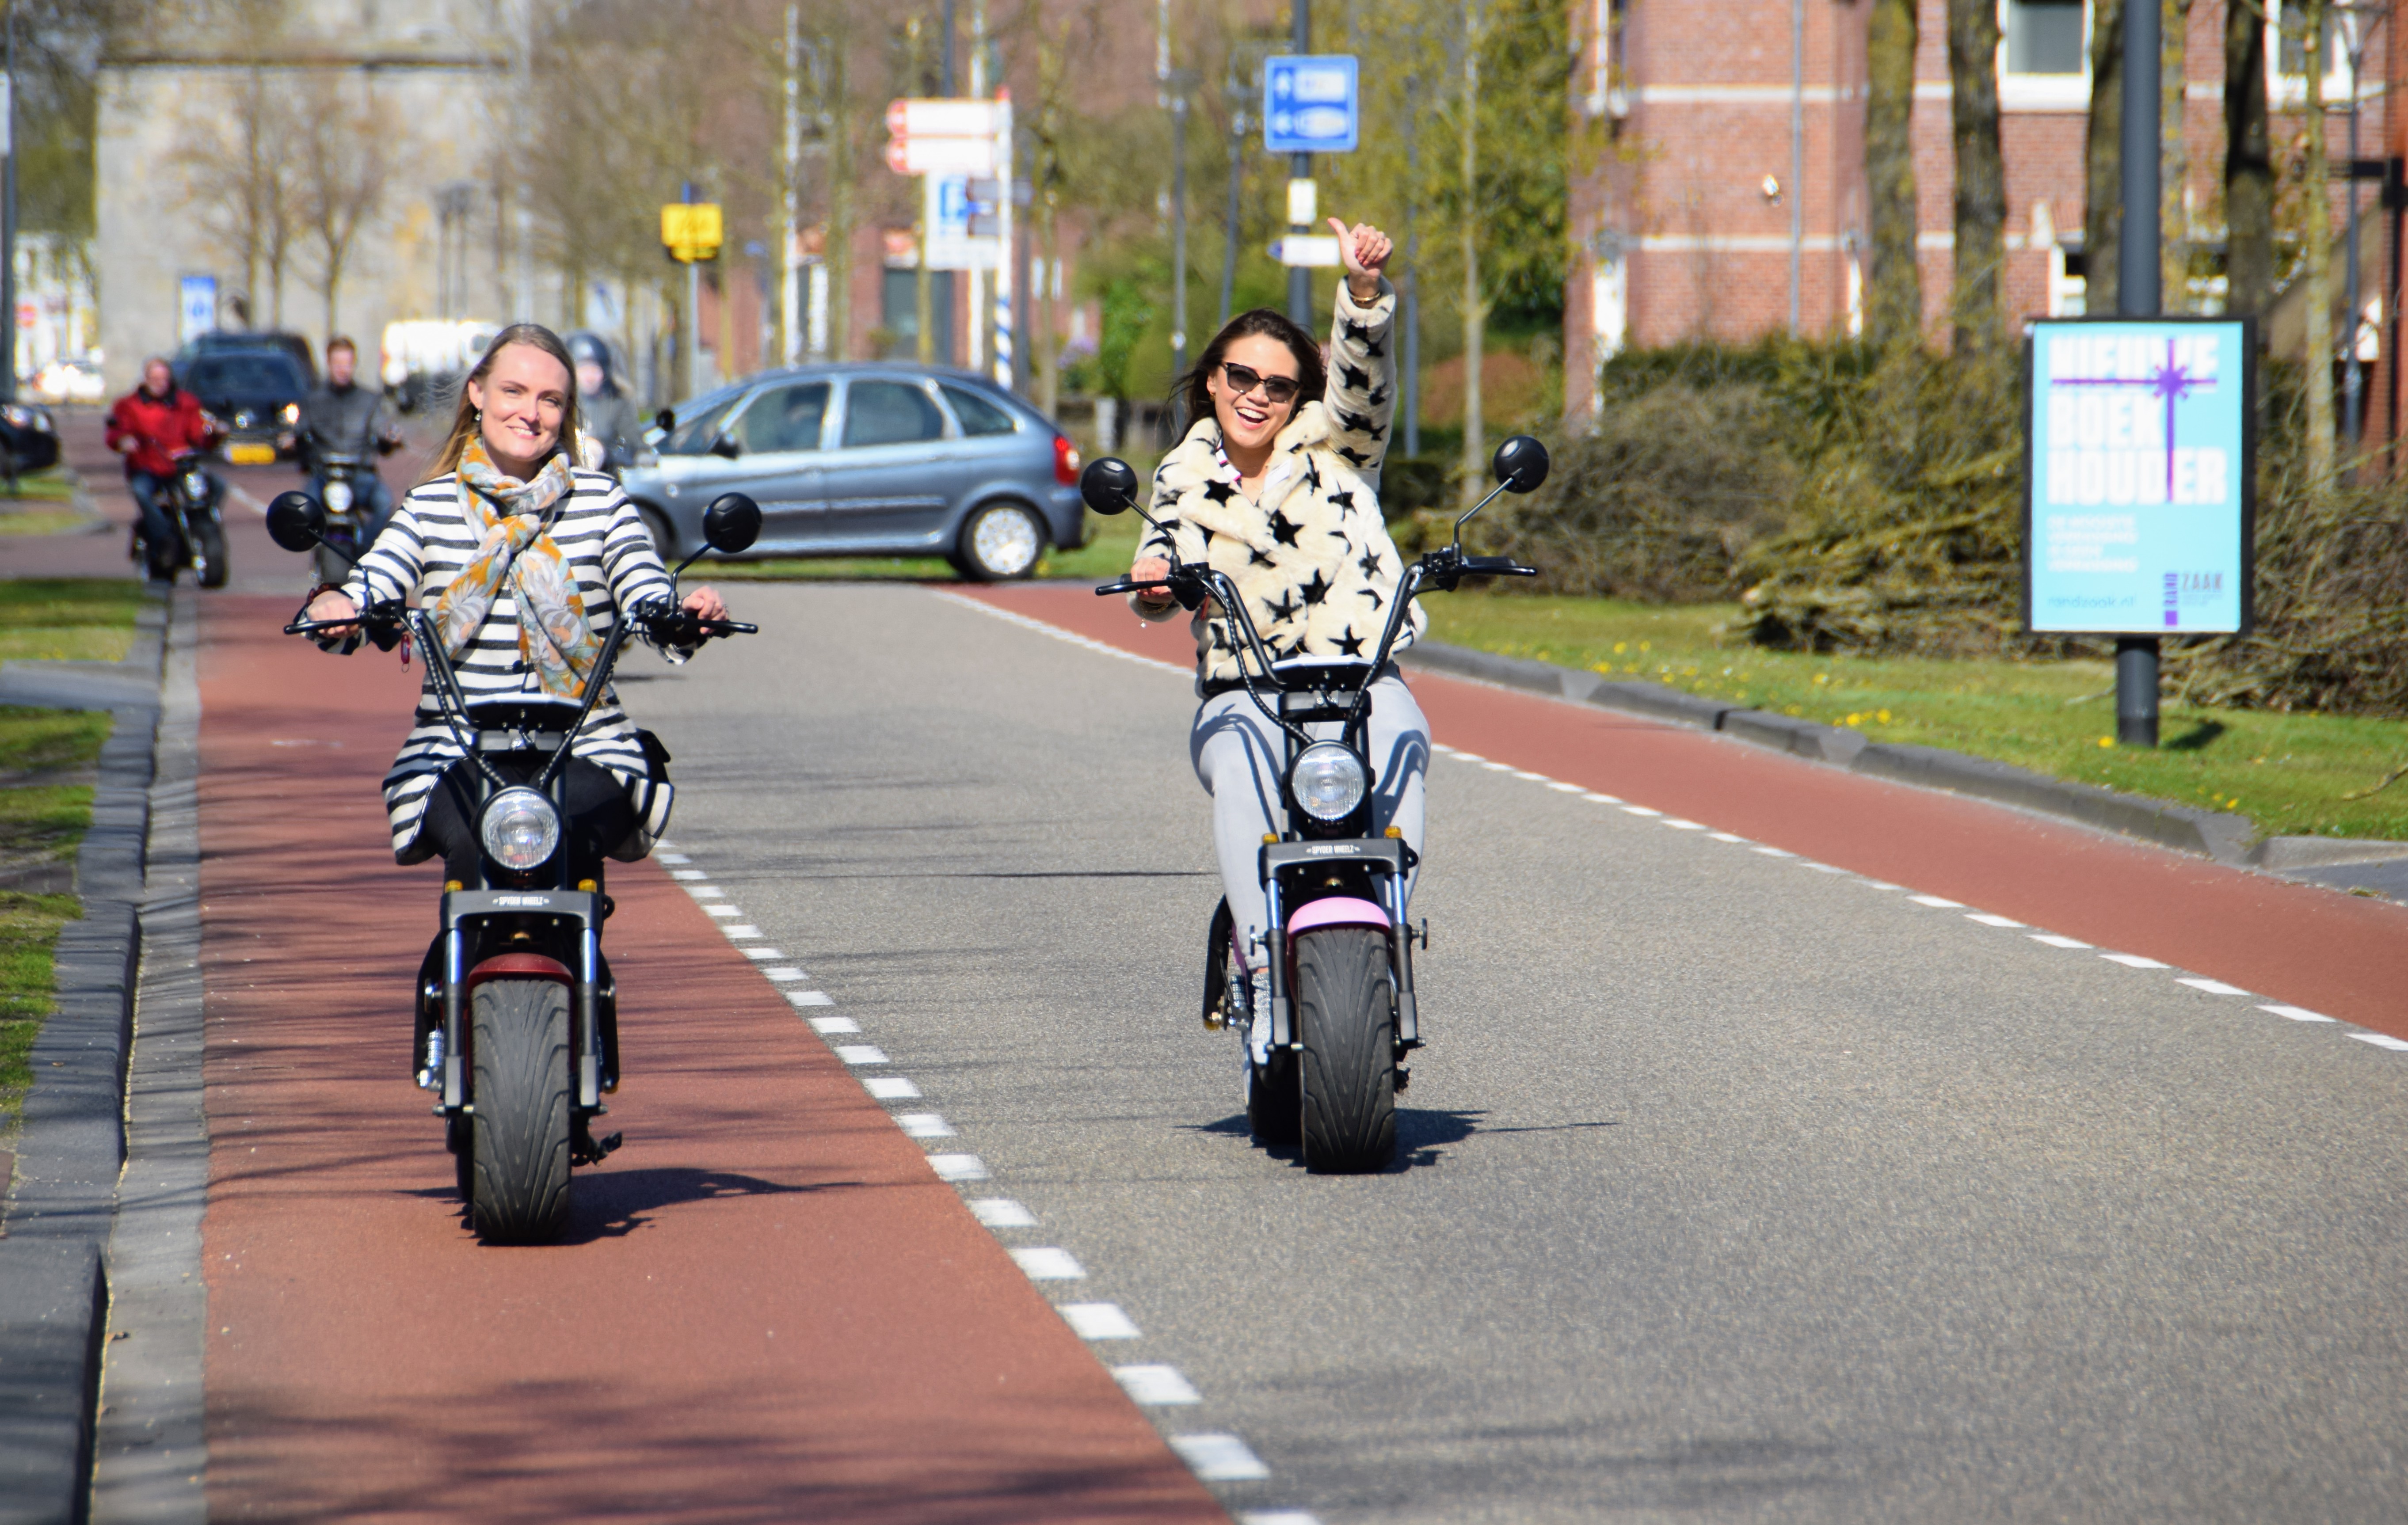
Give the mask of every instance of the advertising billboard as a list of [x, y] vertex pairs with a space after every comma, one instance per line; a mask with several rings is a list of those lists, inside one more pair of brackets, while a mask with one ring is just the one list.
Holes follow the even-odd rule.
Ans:
[[2046, 320], [2031, 323], [2028, 345], [2024, 620], [2034, 633], [2165, 635], [2245, 632], [2252, 620], [2256, 362], [2253, 326], [2243, 319]]

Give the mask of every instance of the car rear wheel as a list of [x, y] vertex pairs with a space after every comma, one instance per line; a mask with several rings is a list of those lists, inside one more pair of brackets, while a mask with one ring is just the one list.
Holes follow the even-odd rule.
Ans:
[[651, 505], [638, 504], [637, 507], [639, 516], [653, 542], [656, 551], [665, 563], [673, 564], [676, 559], [676, 537], [666, 516]]
[[1036, 510], [1022, 503], [1005, 502], [985, 506], [975, 511], [964, 524], [953, 563], [966, 578], [976, 581], [998, 581], [1028, 577], [1034, 570], [1047, 544], [1045, 526]]

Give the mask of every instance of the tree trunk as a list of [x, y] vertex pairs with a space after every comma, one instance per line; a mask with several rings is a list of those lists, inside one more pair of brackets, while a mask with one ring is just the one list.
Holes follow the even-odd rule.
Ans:
[[2306, 79], [2306, 147], [2304, 211], [2305, 357], [2308, 406], [2306, 457], [2312, 479], [2320, 485], [2332, 467], [2335, 447], [2331, 270], [2332, 238], [2323, 76], [2329, 61], [2324, 34], [2329, 0], [2305, 0], [2299, 12], [2304, 24], [2304, 64]]
[[824, 254], [827, 271], [828, 359], [852, 359], [849, 348], [853, 232], [853, 184], [854, 170], [852, 113], [848, 77], [849, 34], [839, 31], [830, 35], [827, 107], [832, 138], [827, 150], [829, 217]]
[[1866, 327], [1872, 343], [1883, 347], [1917, 342], [1922, 328], [1922, 296], [1916, 253], [1917, 199], [1911, 125], [1917, 33], [1916, 0], [1873, 0], [1869, 23], [1865, 148], [1869, 199], [1870, 274]]
[[2166, 0], [2162, 27], [2160, 140], [2161, 144], [2160, 210], [2161, 310], [2170, 315], [2189, 310], [2190, 217], [2186, 196], [2189, 164], [2185, 127], [2187, 56], [2187, 29], [2193, 0]]
[[2086, 207], [2085, 213], [2086, 314], [2096, 317], [2116, 315], [2119, 304], [2119, 263], [2121, 229], [2121, 157], [2123, 0], [2095, 0], [2092, 27], [2091, 92], [2086, 140]]
[[1478, 125], [1481, 39], [1477, 3], [1466, 7], [1462, 148], [1463, 215], [1460, 222], [1464, 270], [1463, 311], [1465, 406], [1462, 464], [1466, 503], [1475, 502], [1481, 494], [1486, 468], [1482, 392], [1486, 306], [1482, 295], [1478, 258]]
[[2225, 196], [2229, 240], [2227, 313], [2234, 316], [2261, 314], [2273, 296], [2273, 180], [2266, 76], [2266, 23], [2258, 8], [2246, 4], [2231, 4], [2226, 18], [2224, 108], [2226, 132]]
[[2002, 284], [2006, 204], [1998, 92], [1999, 9], [1993, 0], [1949, 0], [1947, 18], [1956, 178], [1954, 208], [1954, 268], [1951, 301], [1955, 353], [1969, 355], [1992, 349], [2002, 339]]

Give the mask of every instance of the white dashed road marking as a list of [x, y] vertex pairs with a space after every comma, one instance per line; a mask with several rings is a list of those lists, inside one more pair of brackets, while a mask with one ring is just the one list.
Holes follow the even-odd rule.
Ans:
[[838, 1058], [848, 1066], [882, 1065], [888, 1063], [888, 1058], [881, 1048], [872, 1045], [838, 1045], [835, 1050]]
[[1058, 1311], [1078, 1335], [1085, 1340], [1132, 1340], [1141, 1337], [1140, 1329], [1117, 1304], [1109, 1303], [1085, 1303], [1060, 1305]]
[[1012, 1248], [1010, 1252], [1013, 1260], [1032, 1280], [1077, 1280], [1085, 1278], [1086, 1272], [1069, 1252], [1058, 1247]]
[[2211, 994], [2228, 996], [2245, 996], [2251, 993], [2243, 989], [2213, 979], [2201, 977], [2180, 977], [2175, 982]]
[[2062, 949], [2088, 949], [2094, 946], [2076, 939], [2054, 934], [2030, 934], [2031, 940]]
[[869, 1095], [878, 1100], [901, 1100], [919, 1099], [923, 1094], [914, 1082], [903, 1076], [872, 1076], [865, 1078], [863, 1083]]
[[1268, 1469], [1238, 1436], [1223, 1432], [1169, 1436], [1169, 1443], [1201, 1481], [1242, 1481], [1267, 1479], [1270, 1475]]
[[2172, 968], [2170, 964], [2137, 955], [2114, 952], [2103, 952], [2099, 955], [2101, 959], [2136, 969], [2154, 970]]
[[928, 1162], [939, 1178], [948, 1182], [976, 1181], [987, 1178], [986, 1167], [977, 1155], [966, 1153], [939, 1153], [927, 1156]]
[[2382, 1033], [2363, 1032], [2353, 1032], [2349, 1036], [2376, 1047], [2395, 1052], [2408, 1052], [2408, 1041]]
[[1037, 1221], [1033, 1214], [1018, 1202], [1000, 1198], [984, 1198], [970, 1203], [974, 1217], [984, 1226], [995, 1229], [1034, 1227]]
[[1934, 895], [1919, 894], [1908, 897], [1913, 903], [1935, 908], [1963, 908], [1963, 903]]
[[1985, 925], [1998, 928], [2017, 929], [2023, 928], [2026, 924], [2002, 916], [1980, 912], [1970, 912], [1965, 919]]
[[1137, 1364], [1112, 1368], [1112, 1375], [1131, 1400], [1141, 1405], [1177, 1405], [1201, 1403], [1201, 1395], [1174, 1367], [1165, 1364]]
[[916, 1139], [950, 1138], [956, 1136], [956, 1131], [938, 1113], [907, 1113], [897, 1117], [896, 1120], [907, 1136]]
[[824, 1036], [837, 1034], [856, 1033], [862, 1031], [856, 1019], [847, 1017], [836, 1016], [810, 1019], [809, 1022], [814, 1031]]
[[2285, 1005], [2260, 1005], [2259, 1009], [2295, 1021], [2313, 1023], [2331, 1023], [2336, 1019], [2304, 1008]]

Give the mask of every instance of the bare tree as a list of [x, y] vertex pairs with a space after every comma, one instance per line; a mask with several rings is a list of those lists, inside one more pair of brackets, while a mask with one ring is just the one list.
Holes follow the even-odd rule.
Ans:
[[1870, 212], [1870, 287], [1867, 331], [1876, 345], [1916, 343], [1922, 328], [1922, 297], [1917, 259], [1917, 199], [1911, 125], [1917, 33], [1916, 0], [1873, 0], [1869, 21], [1867, 101], [1865, 136]]
[[[390, 194], [402, 123], [370, 93], [355, 98], [337, 76], [317, 75], [296, 93], [293, 164], [296, 220], [304, 236], [314, 244], [314, 285], [324, 302], [326, 335], [340, 333], [339, 302], [342, 278], [363, 232], [377, 221]], [[372, 93], [372, 78], [358, 87]]]
[[2227, 312], [2249, 316], [2262, 312], [2272, 297], [2274, 282], [2273, 209], [2275, 197], [2266, 78], [2266, 20], [2261, 8], [2246, 0], [2230, 0], [2226, 17], [2224, 110], [2226, 129], [2225, 203], [2229, 249]]
[[1956, 177], [1954, 206], [1954, 271], [1951, 301], [1955, 352], [1966, 354], [1991, 349], [2002, 338], [2001, 276], [2003, 266], [2006, 192], [2000, 129], [1997, 59], [2000, 39], [1999, 8], [1993, 0], [1949, 0], [1947, 21]]
[[299, 227], [296, 167], [287, 151], [294, 117], [283, 83], [257, 65], [239, 75], [222, 98], [198, 96], [187, 102], [170, 161], [182, 171], [185, 205], [196, 214], [207, 241], [244, 272], [245, 300], [251, 323], [281, 327], [284, 273]]
[[2111, 316], [2118, 309], [2122, 180], [2121, 174], [2123, 0], [2096, 0], [2092, 21], [2091, 87], [2086, 138], [2086, 313], [2094, 316]]
[[2188, 309], [2192, 248], [2189, 207], [2186, 196], [2190, 164], [2185, 123], [2187, 78], [2187, 33], [2193, 0], [2166, 0], [2161, 35], [2160, 142], [2162, 146], [2160, 209], [2161, 311], [2179, 314]]
[[2305, 0], [2297, 9], [2302, 33], [2306, 140], [2302, 212], [2305, 219], [2303, 260], [2307, 412], [2306, 457], [2312, 480], [2322, 486], [2332, 466], [2335, 449], [2332, 312], [2332, 240], [2324, 76], [2329, 63], [2329, 0]]

